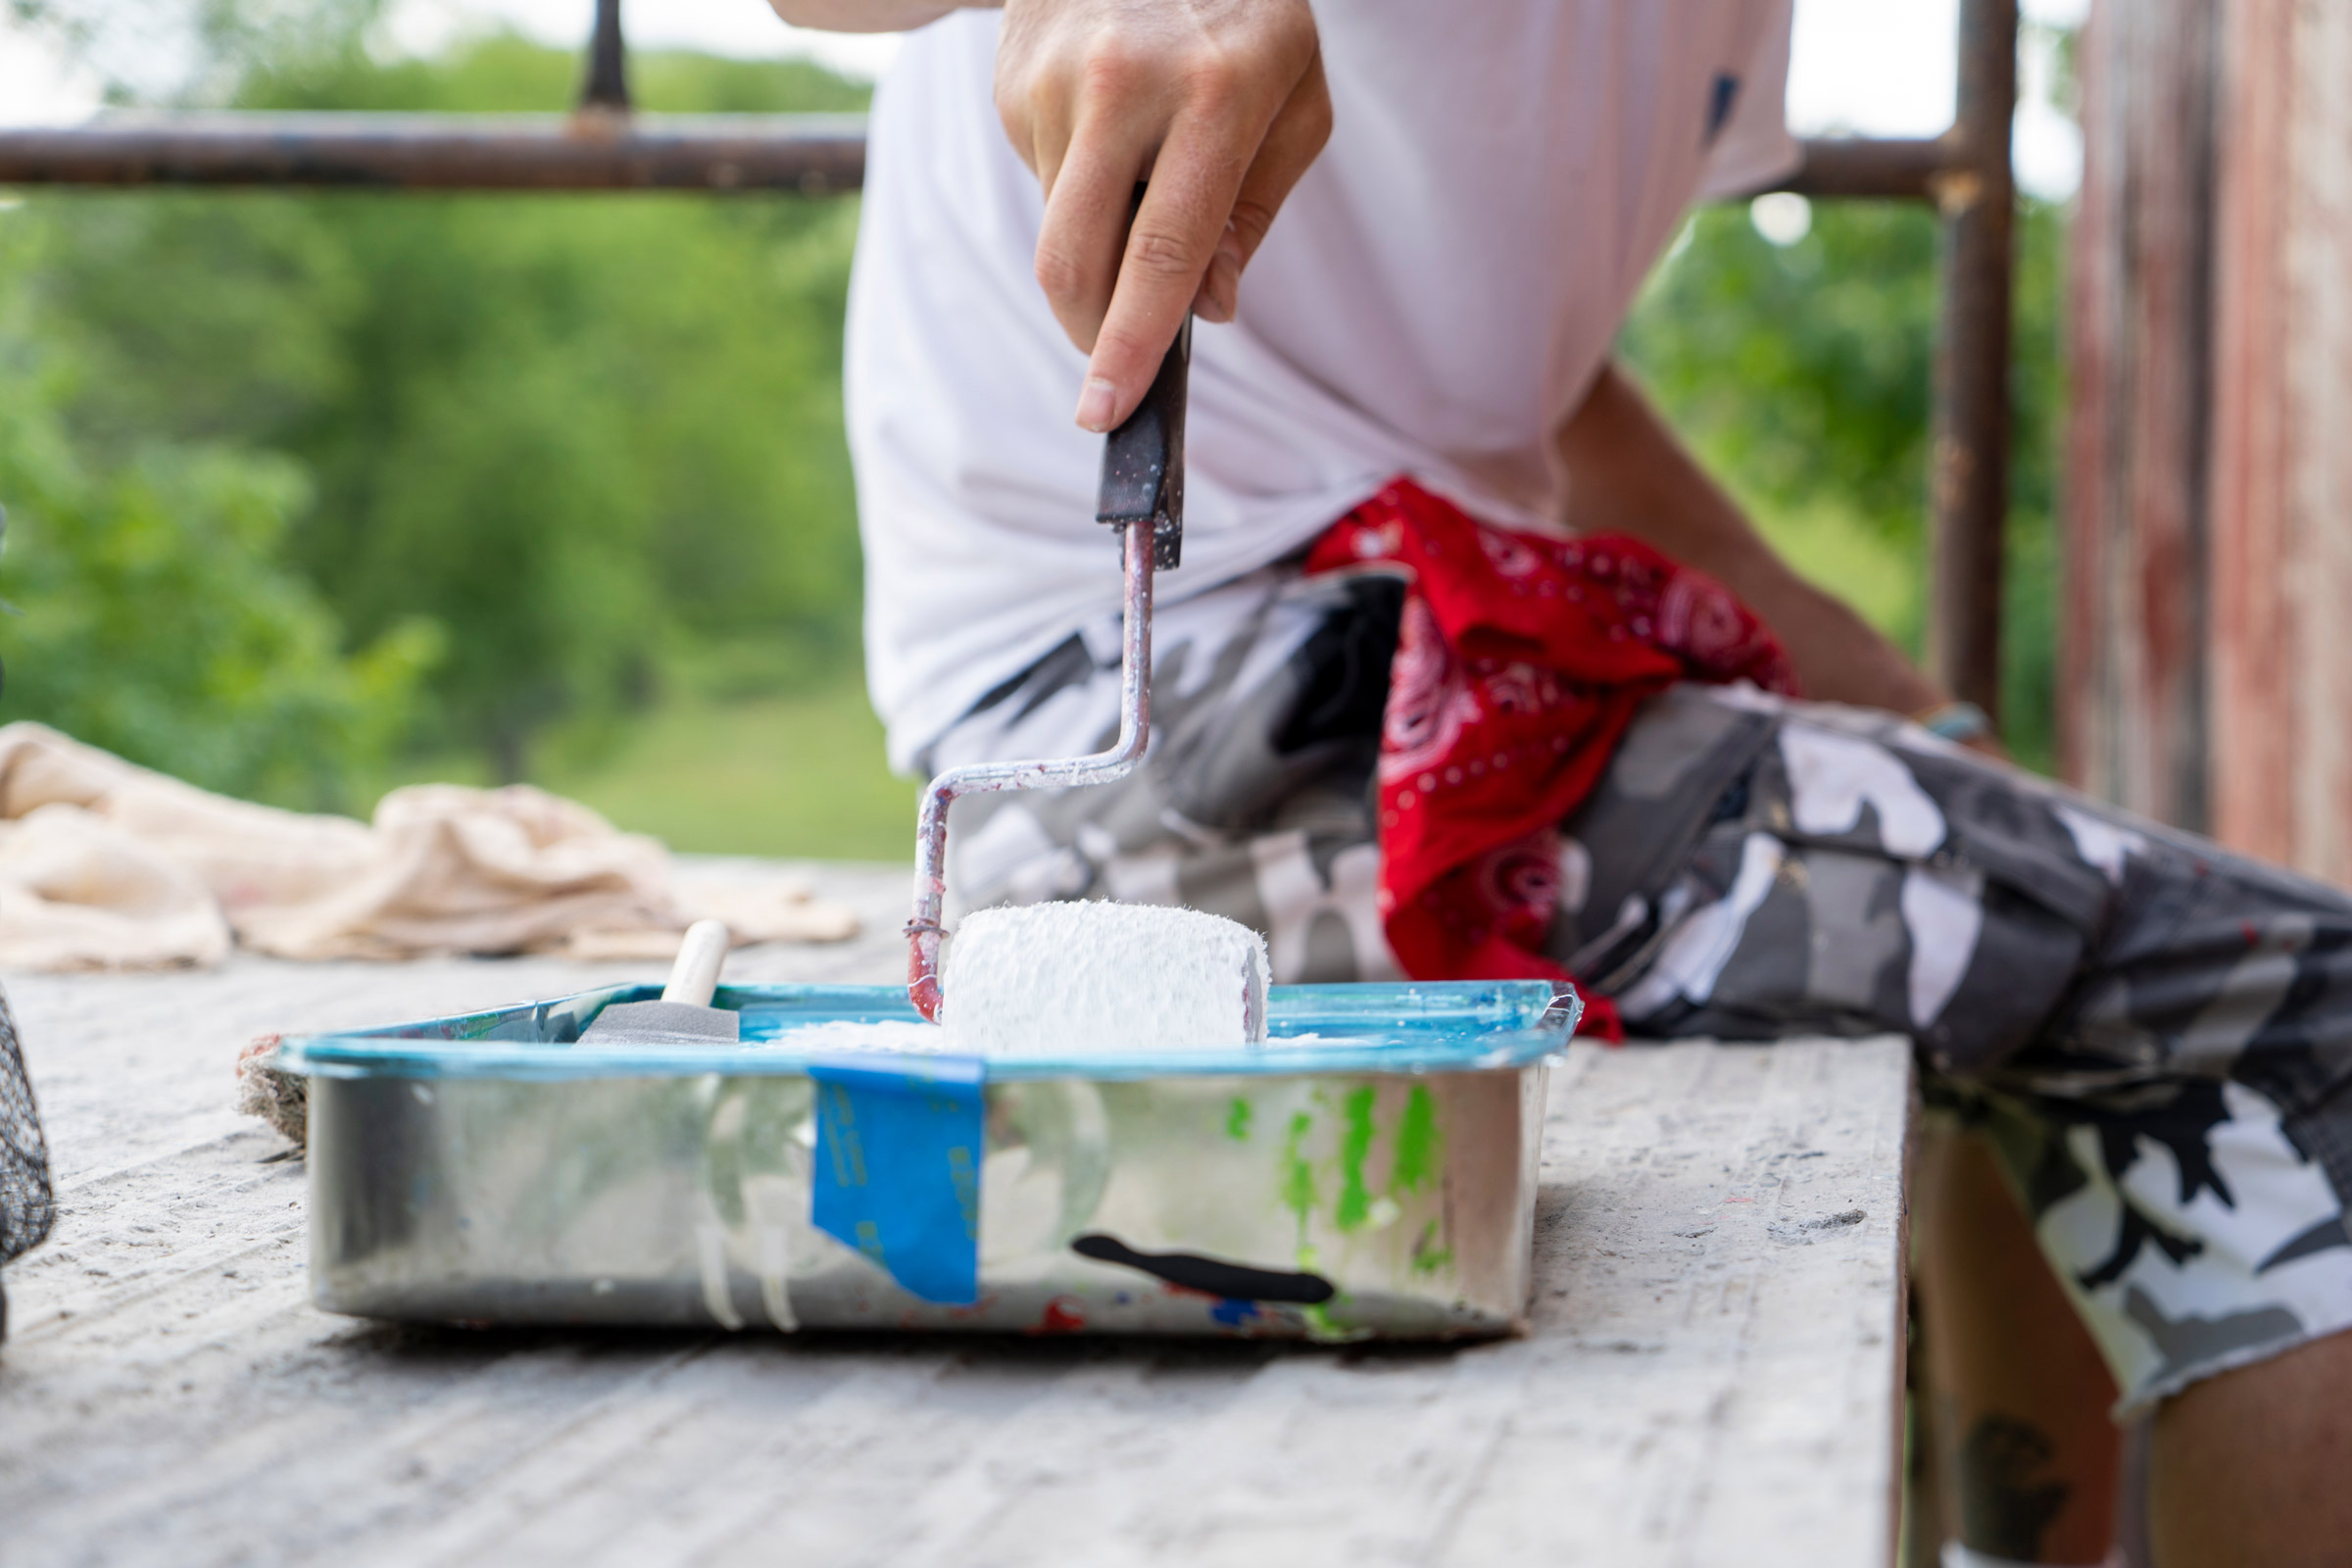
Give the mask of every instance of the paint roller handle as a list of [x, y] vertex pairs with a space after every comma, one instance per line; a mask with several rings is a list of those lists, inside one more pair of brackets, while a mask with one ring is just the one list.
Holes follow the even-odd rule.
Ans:
[[[1128, 418], [1106, 435], [1101, 471], [1098, 521], [1114, 526], [1149, 520], [1153, 524], [1153, 568], [1172, 569], [1180, 564], [1183, 517], [1184, 453], [1192, 318], [1188, 314], [1146, 395]], [[1138, 186], [1136, 200], [1140, 204], [1144, 187]]]
[[664, 1003], [680, 1003], [696, 1006], [710, 1006], [731, 940], [729, 929], [722, 921], [707, 919], [695, 922], [684, 932], [678, 954], [661, 999]]
[[1108, 749], [1083, 758], [972, 763], [941, 772], [926, 787], [919, 806], [912, 914], [905, 930], [909, 942], [908, 997], [923, 1017], [937, 1022], [942, 1004], [939, 975], [948, 809], [956, 796], [1011, 789], [1044, 789], [1111, 782], [1128, 775], [1148, 748], [1152, 573], [1179, 565], [1183, 515], [1184, 442], [1192, 321], [1188, 315], [1140, 406], [1105, 438], [1097, 520], [1115, 526], [1121, 545], [1124, 598], [1120, 732]]

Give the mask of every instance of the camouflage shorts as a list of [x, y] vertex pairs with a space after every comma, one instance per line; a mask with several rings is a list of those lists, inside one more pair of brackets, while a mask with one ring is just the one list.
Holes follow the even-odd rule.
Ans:
[[[1873, 712], [1684, 687], [1651, 703], [1562, 837], [1562, 909], [1548, 947], [1588, 987], [1612, 995], [1637, 1035], [1740, 1039], [1901, 1032], [1917, 1042], [1930, 1100], [1984, 1128], [2026, 1200], [2044, 1250], [2108, 1356], [2131, 1411], [2209, 1375], [2352, 1325], [2352, 897], [2117, 811]], [[1185, 903], [1265, 931], [1278, 981], [1374, 979], [1396, 974], [1374, 904], [1379, 850], [1367, 803], [1400, 592], [1389, 581], [1302, 579], [1276, 567], [1162, 612], [1155, 628], [1154, 743], [1143, 769], [1115, 786], [957, 802], [951, 838], [950, 892], [960, 906], [1063, 897]], [[1083, 633], [990, 697], [935, 746], [930, 762], [1094, 750], [1116, 729], [1116, 621]]]

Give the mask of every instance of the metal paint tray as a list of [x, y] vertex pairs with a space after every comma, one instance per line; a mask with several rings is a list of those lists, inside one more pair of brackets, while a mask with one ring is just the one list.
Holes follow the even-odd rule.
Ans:
[[[573, 1043], [603, 1005], [656, 995], [643, 984], [358, 1034], [288, 1040], [275, 1065], [308, 1075], [313, 1299], [329, 1311], [400, 1320], [801, 1328], [1150, 1333], [1345, 1339], [1502, 1335], [1521, 1325], [1527, 1300], [1545, 1063], [1565, 1046], [1581, 1004], [1538, 981], [1274, 988], [1264, 1046], [1219, 1051], [971, 1060], [804, 1050], [795, 1035], [811, 1023], [917, 1017], [898, 987], [722, 986], [715, 1004], [741, 1011], [742, 1046], [594, 1048]], [[982, 1153], [948, 1150], [960, 1214], [946, 1249], [964, 1248], [969, 1291], [928, 1289], [891, 1232], [844, 1226], [839, 1205], [890, 1185], [884, 1149], [859, 1167], [844, 1083], [903, 1072], [914, 1113], [963, 1094]]]

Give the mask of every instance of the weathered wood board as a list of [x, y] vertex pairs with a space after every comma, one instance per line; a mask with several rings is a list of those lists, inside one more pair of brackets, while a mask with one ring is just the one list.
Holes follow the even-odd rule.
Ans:
[[[1553, 1077], [1540, 1209], [1534, 1328], [1528, 1338], [1473, 1348], [1336, 1350], [1239, 1344], [415, 1330], [328, 1317], [307, 1303], [302, 1168], [275, 1135], [231, 1111], [231, 1058], [254, 1032], [392, 1021], [599, 984], [612, 972], [542, 960], [298, 966], [242, 957], [210, 974], [9, 978], [55, 1150], [64, 1211], [53, 1241], [8, 1271], [14, 1334], [0, 1353], [0, 1559], [15, 1568], [66, 1564], [869, 1564], [1047, 1568], [1061, 1564], [1866, 1565], [1890, 1558], [1900, 1403], [1902, 1181], [1910, 1062], [1899, 1041], [1576, 1050]], [[868, 910], [871, 934], [853, 945], [739, 954], [731, 977], [887, 980], [899, 974], [904, 872], [828, 870], [826, 888]]]
[[2352, 877], [2352, 621], [2340, 610], [2352, 588], [2352, 6], [2316, 0], [2101, 0], [2075, 47], [2083, 92], [2084, 176], [2069, 242], [2066, 545], [2058, 694], [2062, 772], [2090, 791], [2245, 852], [2339, 884]]

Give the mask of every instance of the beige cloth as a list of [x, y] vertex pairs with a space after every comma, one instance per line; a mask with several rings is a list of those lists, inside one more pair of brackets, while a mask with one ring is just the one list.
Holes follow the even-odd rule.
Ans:
[[836, 941], [856, 934], [857, 915], [785, 875], [699, 874], [676, 865], [658, 840], [618, 831], [588, 808], [525, 785], [487, 791], [450, 785], [410, 786], [385, 796], [370, 824], [345, 817], [298, 813], [224, 798], [133, 764], [36, 723], [0, 726], [0, 966], [56, 969], [207, 965], [222, 959], [233, 944], [291, 959], [403, 958], [433, 953], [558, 952], [590, 958], [668, 958], [692, 918], [722, 918], [740, 945], [772, 940]]

